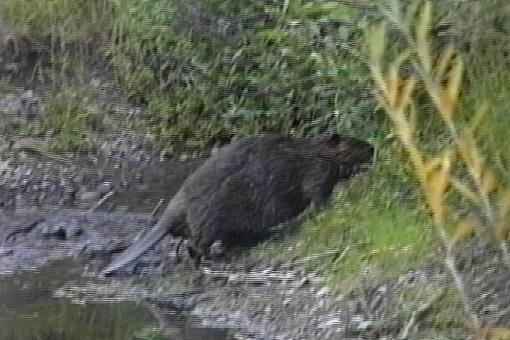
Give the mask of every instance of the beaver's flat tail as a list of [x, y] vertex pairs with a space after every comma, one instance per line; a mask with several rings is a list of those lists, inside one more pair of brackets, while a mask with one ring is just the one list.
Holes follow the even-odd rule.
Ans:
[[167, 226], [159, 224], [159, 223], [143, 237], [139, 239], [122, 253], [100, 273], [104, 276], [109, 275], [125, 266], [133, 261], [156, 245], [160, 240], [170, 232], [169, 228]]

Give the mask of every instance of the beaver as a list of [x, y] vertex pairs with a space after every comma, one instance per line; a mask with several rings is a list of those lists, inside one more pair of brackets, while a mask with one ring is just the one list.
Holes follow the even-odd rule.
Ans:
[[189, 239], [188, 251], [198, 267], [202, 258], [214, 241], [220, 241], [227, 247], [243, 240], [259, 240], [273, 227], [290, 220], [301, 214], [310, 204], [314, 209], [323, 207], [338, 182], [346, 180], [358, 172], [373, 160], [374, 149], [372, 145], [357, 138], [335, 134], [326, 136], [294, 138], [273, 134], [258, 136], [251, 136], [240, 138], [225, 146], [207, 160], [186, 179], [177, 193], [169, 203], [155, 226], [143, 237], [138, 240], [102, 271], [101, 275], [108, 275], [131, 262], [153, 247], [168, 233]]

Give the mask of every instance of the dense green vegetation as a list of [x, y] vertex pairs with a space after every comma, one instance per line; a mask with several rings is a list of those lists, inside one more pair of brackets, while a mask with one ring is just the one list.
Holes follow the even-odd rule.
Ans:
[[[310, 264], [328, 274], [334, 284], [344, 283], [370, 268], [392, 275], [424, 261], [436, 248], [437, 244], [428, 227], [431, 223], [421, 201], [421, 196], [414, 188], [415, 182], [406, 170], [406, 162], [384, 115], [372, 95], [372, 84], [363, 42], [365, 27], [384, 18], [383, 8], [399, 1], [339, 1], [159, 0], [4, 0], [5, 19], [16, 33], [36, 41], [49, 42], [53, 68], [69, 70], [77, 61], [77, 55], [104, 58], [118, 83], [134, 100], [147, 105], [151, 111], [151, 119], [144, 125], [162, 141], [205, 143], [217, 136], [275, 131], [300, 135], [334, 131], [356, 135], [370, 140], [379, 148], [378, 163], [368, 176], [362, 176], [353, 183], [340, 188], [334, 206], [308, 223], [302, 232], [280, 243], [262, 245], [266, 252], [280, 252], [282, 248], [289, 249], [288, 256], [303, 257], [349, 246], [349, 250], [338, 260], [320, 260], [321, 265]], [[506, 147], [510, 141], [510, 98], [507, 94], [510, 89], [510, 6], [506, 0], [469, 1], [457, 0], [440, 0], [435, 8], [433, 29], [435, 48], [451, 42], [460, 51], [465, 62], [465, 81], [462, 88], [462, 107], [471, 108], [482, 99], [489, 103], [490, 111], [476, 135], [483, 149], [501, 177], [507, 181], [510, 157]], [[420, 143], [428, 150], [438, 149], [445, 141], [436, 116], [426, 114], [432, 105], [425, 98], [419, 104]], [[45, 127], [65, 133], [67, 127], [91, 122], [79, 108], [73, 107], [72, 111], [60, 110]], [[390, 32], [391, 43], [396, 47], [405, 43], [403, 38], [394, 27]], [[468, 119], [473, 110], [465, 110], [461, 119]]]
[[218, 135], [234, 133], [256, 133], [262, 131], [281, 131], [300, 134], [331, 130], [350, 130], [355, 128], [365, 135], [374, 135], [378, 126], [374, 124], [374, 107], [370, 93], [366, 67], [359, 46], [365, 14], [357, 12], [351, 7], [332, 3], [316, 4], [312, 2], [293, 1], [288, 4], [268, 1], [151, 1], [88, 1], [68, 2], [60, 0], [42, 1], [13, 1], [6, 1], [6, 18], [21, 31], [32, 37], [50, 41], [52, 50], [67, 55], [71, 47], [81, 46], [79, 52], [100, 50], [108, 59], [117, 79], [134, 99], [148, 104], [154, 115], [153, 127], [162, 139], [203, 141]]

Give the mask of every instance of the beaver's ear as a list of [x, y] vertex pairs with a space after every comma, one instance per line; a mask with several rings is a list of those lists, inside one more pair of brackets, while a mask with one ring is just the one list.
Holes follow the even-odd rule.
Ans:
[[321, 155], [328, 158], [336, 158], [349, 151], [349, 144], [338, 134], [333, 134], [326, 142], [322, 148], [320, 152]]
[[327, 139], [326, 145], [332, 147], [336, 146], [340, 143], [342, 139], [340, 135], [335, 133], [336, 134], [332, 134], [328, 140]]

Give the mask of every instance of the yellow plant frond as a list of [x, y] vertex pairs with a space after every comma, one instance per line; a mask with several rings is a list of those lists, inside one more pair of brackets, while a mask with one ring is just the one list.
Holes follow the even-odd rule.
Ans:
[[398, 68], [393, 64], [390, 68], [389, 73], [386, 80], [387, 92], [387, 103], [388, 101], [390, 107], [396, 107], [397, 105], [397, 100], [399, 93], [400, 83], [398, 71]]
[[[410, 78], [406, 80], [402, 80], [403, 86], [400, 97], [398, 101], [398, 108], [403, 111], [405, 111], [410, 104], [412, 95], [413, 92], [417, 81], [415, 77], [410, 77]], [[408, 124], [410, 129], [412, 129], [414, 124], [410, 123], [412, 124]], [[414, 133], [414, 129], [412, 132]]]
[[449, 65], [450, 65], [450, 62], [454, 55], [454, 49], [452, 45], [450, 45], [446, 47], [446, 48], [441, 54], [438, 61], [435, 69], [436, 77], [436, 82], [441, 82], [441, 81], [444, 77]]
[[422, 155], [419, 150], [411, 140], [407, 144], [403, 143], [410, 160], [414, 169], [415, 174], [424, 186], [427, 180], [427, 175], [425, 162]]
[[445, 90], [439, 90], [442, 91], [439, 96], [440, 100], [440, 102], [438, 106], [440, 116], [449, 126], [453, 124], [453, 120], [452, 120], [454, 109], [454, 103], [449, 99], [449, 95], [447, 91]]
[[387, 83], [387, 92], [388, 100], [391, 106], [398, 106], [397, 101], [398, 103], [399, 94], [400, 90], [405, 84], [403, 80], [399, 76], [401, 65], [409, 58], [410, 52], [405, 50], [404, 52], [400, 53], [393, 63], [391, 64], [387, 78], [386, 85]]
[[474, 218], [465, 218], [459, 222], [452, 236], [452, 241], [456, 243], [465, 239], [473, 234], [478, 226], [480, 226], [480, 222], [478, 219]]
[[431, 19], [431, 5], [429, 1], [425, 1], [420, 13], [419, 20], [416, 30], [417, 53], [421, 64], [425, 71], [430, 72], [431, 68], [431, 60], [429, 44], [428, 35], [430, 27]]
[[447, 115], [445, 117], [444, 113], [450, 109], [446, 100], [445, 99], [445, 92], [441, 90], [441, 87], [437, 84], [433, 82], [427, 82], [426, 87], [429, 95], [433, 103], [436, 107], [442, 119], [446, 121], [449, 125], [452, 122], [448, 120]]
[[462, 134], [457, 141], [459, 152], [464, 162], [469, 169], [469, 170], [478, 181], [481, 176], [482, 167], [484, 162], [483, 158], [480, 154], [476, 146], [475, 140], [473, 136], [469, 130], [465, 130]]
[[486, 193], [490, 194], [490, 193], [494, 192], [497, 187], [497, 179], [495, 174], [493, 170], [486, 168], [483, 172], [483, 174], [481, 180], [481, 184], [484, 189]]
[[457, 142], [458, 146], [458, 150], [462, 159], [466, 165], [467, 167], [471, 168], [472, 164], [470, 148], [469, 138], [466, 137], [466, 134], [465, 134], [459, 138]]
[[464, 183], [458, 179], [453, 177], [450, 177], [450, 182], [453, 188], [458, 192], [464, 197], [470, 200], [477, 205], [481, 204], [480, 203], [480, 198]]
[[394, 108], [387, 111], [387, 112], [395, 127], [395, 131], [401, 142], [405, 145], [410, 143], [412, 139], [412, 133], [411, 128], [403, 111], [399, 109]]
[[413, 101], [411, 99], [409, 102], [409, 110], [408, 121], [411, 131], [415, 132], [416, 131], [417, 123], [417, 110], [415, 105]]
[[432, 158], [432, 159], [428, 161], [427, 166], [427, 170], [428, 172], [432, 172], [444, 165], [447, 160], [448, 164], [448, 167], [454, 161], [455, 157], [455, 149], [448, 149], [446, 150], [445, 150], [442, 156]]
[[376, 95], [379, 101], [382, 105], [386, 107], [388, 104], [387, 99], [388, 95], [388, 91], [386, 83], [384, 76], [381, 71], [379, 66], [371, 65], [370, 67], [371, 71], [375, 84], [379, 91]]
[[442, 163], [442, 158], [440, 157], [434, 157], [436, 158], [432, 158], [426, 165], [426, 169], [427, 173], [430, 173], [434, 171], [440, 167]]
[[463, 71], [463, 63], [459, 56], [455, 62], [451, 71], [449, 75], [449, 79], [446, 88], [446, 92], [449, 105], [452, 108], [451, 113], [453, 113], [454, 108], [457, 104], [461, 87]]
[[432, 211], [433, 212], [436, 223], [440, 226], [444, 225], [445, 221], [445, 209], [444, 198], [449, 182], [450, 175], [449, 174], [450, 163], [449, 158], [445, 156], [441, 165], [440, 169], [432, 172], [427, 180], [425, 189], [427, 200]]

